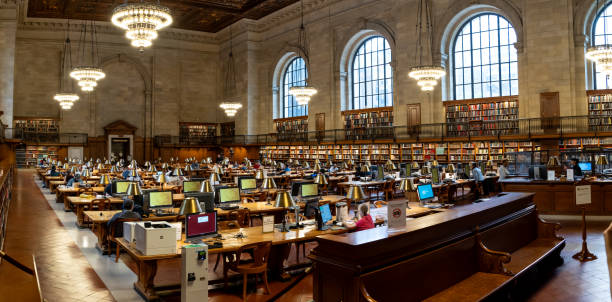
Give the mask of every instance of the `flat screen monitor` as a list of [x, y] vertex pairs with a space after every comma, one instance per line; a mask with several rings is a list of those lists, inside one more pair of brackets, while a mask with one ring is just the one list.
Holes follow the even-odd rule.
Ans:
[[432, 184], [422, 184], [424, 185], [419, 185], [417, 186], [417, 190], [418, 196], [420, 201], [424, 201], [429, 200], [434, 198], [434, 194], [432, 186]]
[[173, 206], [172, 193], [171, 191], [163, 191], [159, 192], [150, 192], [149, 195], [149, 207], [152, 208], [164, 208], [171, 207]]
[[309, 197], [313, 197], [318, 196], [318, 185], [313, 183], [307, 183], [301, 185], [301, 197], [305, 198]]
[[592, 171], [592, 164], [589, 162], [579, 162], [578, 164], [582, 171]]
[[240, 202], [240, 195], [239, 188], [233, 187], [235, 188], [224, 188], [220, 189], [219, 193], [219, 197], [220, 203], [236, 203]]
[[256, 189], [256, 179], [254, 178], [240, 178], [239, 180], [239, 184], [240, 190], [251, 190]]
[[318, 208], [319, 204], [318, 200], [316, 199], [312, 200], [310, 200], [306, 202], [305, 209], [305, 213], [304, 211], [305, 216], [310, 218], [314, 216], [315, 216], [317, 208]]
[[210, 212], [214, 211], [214, 193], [212, 192], [196, 192], [194, 193], [185, 193], [185, 197], [193, 197], [197, 199], [202, 209], [206, 212]]
[[375, 178], [377, 180], [383, 180], [384, 178], [384, 166], [382, 165], [378, 165], [377, 168], [377, 174]]
[[183, 182], [183, 191], [184, 193], [199, 192], [200, 186], [201, 186], [201, 182], [199, 181], [195, 181], [191, 180], [193, 181], [187, 181]]
[[217, 215], [216, 211], [207, 213], [189, 214], [185, 217], [186, 238], [202, 237], [201, 236], [213, 235], [217, 233]]
[[321, 212], [321, 217], [323, 224], [325, 224], [329, 221], [332, 220], [332, 217], [330, 209], [329, 204], [326, 204], [319, 206], [320, 214]]
[[291, 195], [296, 197], [299, 196], [301, 187], [302, 184], [307, 183], [311, 183], [314, 181], [310, 180], [308, 181], [295, 181], [291, 183]]
[[218, 185], [213, 187], [215, 192], [215, 202], [218, 203], [220, 202], [220, 190], [226, 188], [230, 188], [230, 186], [222, 186]]
[[113, 193], [118, 194], [125, 194], [127, 191], [128, 187], [131, 182], [129, 181], [116, 181], [115, 184], [115, 189], [113, 192]]

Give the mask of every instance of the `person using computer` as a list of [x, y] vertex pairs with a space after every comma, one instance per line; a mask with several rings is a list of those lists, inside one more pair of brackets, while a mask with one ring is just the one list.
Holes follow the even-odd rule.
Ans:
[[130, 175], [130, 169], [126, 168], [122, 173], [122, 177], [123, 179], [127, 179]]
[[[478, 183], [482, 183], [483, 193], [488, 196], [488, 190], [487, 186], [483, 184], [484, 180], [485, 179], [479, 166], [478, 163], [472, 163], [472, 178], [473, 176], [475, 182]], [[478, 197], [479, 193], [480, 192], [476, 191], [475, 193]]]
[[358, 220], [355, 226], [356, 226], [356, 231], [360, 231], [374, 228], [375, 226], [372, 218], [370, 214], [369, 213], [369, 209], [367, 205], [368, 204], [363, 204], [359, 207], [359, 211], [360, 211], [362, 215], [361, 219]]
[[262, 166], [261, 165], [259, 161], [256, 161], [254, 165], [253, 164], [253, 169], [257, 170], [258, 169]]
[[498, 172], [499, 180], [502, 180], [508, 177], [509, 173], [510, 174], [507, 168], [508, 164], [508, 160], [506, 159], [505, 158], [502, 162], [502, 163], [498, 168]]
[[284, 174], [290, 174], [291, 172], [291, 168], [288, 166], [286, 166], [284, 170]]
[[[123, 219], [132, 218], [141, 219], [141, 215], [134, 211], [134, 202], [130, 199], [124, 198], [123, 204], [122, 211], [113, 215], [111, 219], [106, 223], [109, 227], [116, 221], [119, 219]], [[123, 237], [123, 228], [122, 224], [116, 224], [115, 235], [117, 237]]]
[[573, 170], [574, 176], [583, 176], [582, 170], [580, 166], [577, 164], [579, 163], [578, 159], [574, 158], [573, 157], [570, 161], [570, 166]]
[[329, 169], [329, 173], [337, 173], [338, 171], [338, 167], [337, 169], [336, 165], [332, 164]]
[[68, 187], [72, 187], [74, 184], [76, 182], [80, 184], [82, 184], [82, 179], [81, 181], [80, 174], [78, 173], [76, 174], [75, 174], [73, 178], [66, 182], [66, 186]]

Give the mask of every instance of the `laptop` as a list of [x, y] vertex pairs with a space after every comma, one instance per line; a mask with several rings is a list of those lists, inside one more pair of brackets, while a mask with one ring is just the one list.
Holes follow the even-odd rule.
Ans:
[[238, 179], [238, 183], [240, 190], [241, 193], [247, 194], [251, 193], [257, 188], [256, 183], [256, 179], [252, 177], [243, 177]]
[[239, 188], [235, 187], [230, 188], [223, 188], [219, 190], [219, 196], [220, 208], [224, 210], [231, 210], [238, 209], [239, 205], [241, 201]]

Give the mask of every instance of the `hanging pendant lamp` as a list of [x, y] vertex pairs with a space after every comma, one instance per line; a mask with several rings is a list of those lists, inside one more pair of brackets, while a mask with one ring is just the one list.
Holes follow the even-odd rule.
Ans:
[[54, 99], [59, 103], [60, 107], [64, 110], [70, 110], [75, 102], [79, 100], [79, 96], [73, 92], [72, 84], [66, 76], [66, 71], [72, 69], [71, 42], [69, 36], [70, 25], [68, 22], [66, 32], [66, 37], [64, 45], [63, 54], [61, 62], [60, 77], [60, 91], [54, 95]]
[[[94, 21], [91, 21], [90, 40], [91, 41], [87, 42], [87, 24], [84, 24], [79, 43], [79, 54], [80, 58], [78, 66], [72, 69], [70, 76], [77, 81], [82, 91], [91, 92], [97, 86], [97, 82], [105, 78], [105, 73], [98, 67], [99, 57], [98, 59], [99, 53], [97, 42], [97, 36]], [[87, 51], [87, 44], [90, 44], [89, 49], [91, 51]]]
[[[298, 105], [304, 106], [308, 104], [312, 97], [318, 92], [316, 88], [309, 86], [308, 68], [307, 69], [305, 81], [305, 86], [294, 86], [290, 87], [288, 93], [294, 97]], [[304, 11], [303, 0], [299, 3], [301, 3], [301, 7], [300, 11], [301, 15], [301, 23], [299, 31], [298, 42], [298, 46], [305, 61], [308, 67], [310, 61], [309, 58], [309, 52], [308, 41], [306, 32], [304, 24]]]
[[138, 48], [140, 52], [144, 52], [144, 48], [152, 46], [152, 41], [158, 37], [158, 31], [172, 24], [173, 19], [170, 13], [170, 9], [159, 4], [159, 0], [155, 3], [140, 2], [138, 3], [129, 3], [127, 1], [120, 5], [113, 10], [111, 21], [115, 26], [126, 30], [126, 37], [131, 41], [131, 45]]
[[[420, 0], [419, 2], [417, 14], [417, 37], [418, 37], [415, 56], [418, 63], [419, 64], [411, 69], [408, 75], [412, 79], [416, 80], [422, 91], [433, 91], [439, 79], [446, 75], [446, 71], [443, 67], [434, 65], [433, 64], [429, 65], [424, 64], [425, 48], [429, 49], [428, 57], [430, 61], [432, 61], [431, 52], [433, 26], [431, 18], [431, 9], [429, 4], [429, 0]], [[426, 35], [423, 35], [423, 13], [426, 17], [426, 22], [425, 27]]]
[[220, 108], [222, 108], [228, 117], [233, 117], [237, 114], [238, 110], [242, 108], [242, 104], [236, 101], [235, 92], [235, 85], [236, 81], [235, 70], [235, 64], [233, 54], [233, 40], [232, 29], [230, 25], [229, 29], [230, 33], [230, 50], [228, 56], [227, 70], [226, 74], [225, 89], [226, 100], [220, 104]]

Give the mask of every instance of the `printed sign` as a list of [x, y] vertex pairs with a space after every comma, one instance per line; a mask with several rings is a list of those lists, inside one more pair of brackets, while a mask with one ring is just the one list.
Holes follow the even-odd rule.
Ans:
[[581, 186], [576, 186], [576, 205], [580, 205], [591, 204], [591, 186], [589, 185], [583, 185]]
[[388, 211], [387, 215], [388, 219], [388, 229], [392, 229], [396, 230], [405, 228], [406, 224], [406, 200], [395, 200], [389, 202], [387, 207]]
[[573, 169], [567, 169], [566, 172], [567, 180], [570, 181], [574, 181], [574, 173]]
[[262, 232], [265, 233], [269, 233], [274, 231], [274, 216], [272, 215], [268, 216], [263, 216], [262, 221], [263, 222], [262, 227]]
[[553, 170], [548, 170], [547, 176], [547, 180], [550, 181], [554, 181], [555, 179], [555, 171]]

